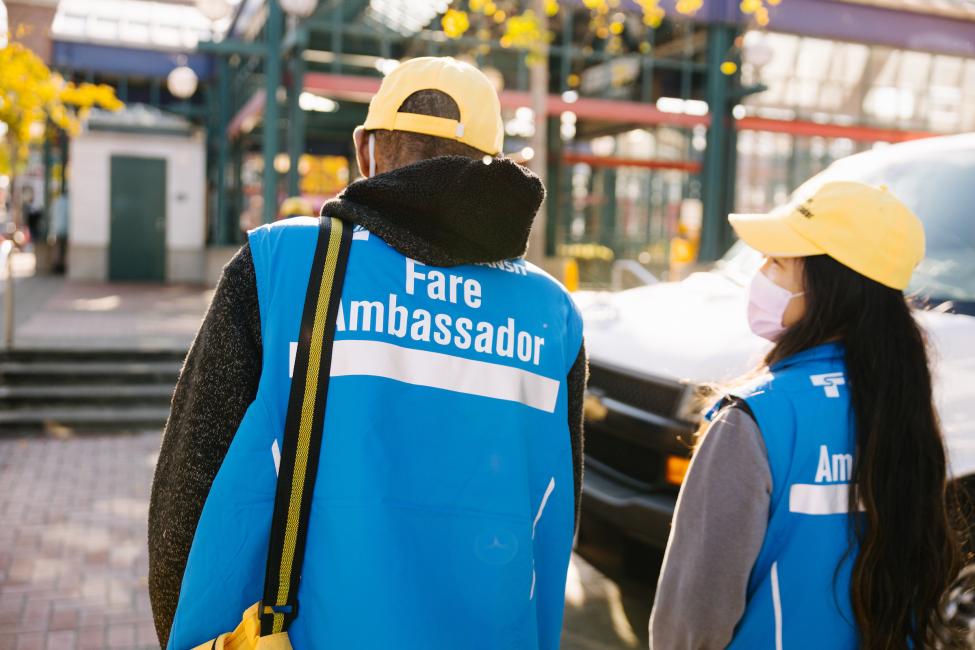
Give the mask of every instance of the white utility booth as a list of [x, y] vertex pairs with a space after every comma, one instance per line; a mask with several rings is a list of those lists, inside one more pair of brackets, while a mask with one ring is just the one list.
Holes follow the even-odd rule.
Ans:
[[93, 111], [82, 132], [71, 140], [69, 156], [69, 229], [68, 274], [71, 279], [102, 281], [131, 281], [181, 283], [201, 283], [205, 281], [206, 183], [204, 134], [181, 117], [161, 113], [157, 110], [137, 105], [116, 113]]

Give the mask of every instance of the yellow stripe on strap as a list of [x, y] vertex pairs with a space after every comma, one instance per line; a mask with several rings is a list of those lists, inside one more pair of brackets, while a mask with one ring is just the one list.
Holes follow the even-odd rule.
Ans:
[[[311, 338], [301, 413], [289, 508], [279, 571], [279, 581], [276, 605], [281, 606], [287, 604], [291, 573], [296, 548], [302, 498], [312, 430], [327, 313], [342, 239], [343, 223], [334, 217], [331, 221], [330, 236], [322, 275]], [[284, 615], [274, 614], [273, 633], [282, 632], [284, 623]]]

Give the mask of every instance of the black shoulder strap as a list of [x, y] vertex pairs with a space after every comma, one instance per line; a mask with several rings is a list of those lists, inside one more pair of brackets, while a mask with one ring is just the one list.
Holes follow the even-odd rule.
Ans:
[[745, 399], [734, 395], [725, 395], [714, 410], [715, 415], [721, 410], [727, 407], [734, 408], [739, 408], [753, 420], [758, 421], [751, 408], [748, 404]]
[[320, 227], [303, 310], [285, 425], [266, 568], [264, 590], [260, 608], [262, 636], [285, 631], [298, 613], [297, 594], [303, 560], [313, 490], [317, 472], [329, 381], [334, 331], [352, 236], [352, 226], [336, 218], [320, 217]]

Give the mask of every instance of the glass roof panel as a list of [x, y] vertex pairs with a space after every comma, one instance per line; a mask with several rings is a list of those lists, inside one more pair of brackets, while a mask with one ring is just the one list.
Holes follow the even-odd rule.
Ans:
[[745, 99], [752, 114], [791, 119], [822, 121], [845, 124], [864, 123], [914, 130], [957, 131], [975, 128], [975, 111], [967, 108], [975, 105], [975, 60], [862, 44], [824, 41], [820, 39], [773, 33], [766, 36], [774, 54], [768, 63], [760, 69], [747, 69], [748, 83], [763, 82], [769, 89]]
[[791, 75], [794, 70], [795, 58], [800, 39], [796, 36], [787, 34], [768, 33], [766, 43], [774, 54], [770, 60], [762, 69], [763, 76], [774, 78], [783, 78]]
[[406, 36], [412, 36], [428, 25], [437, 16], [445, 12], [450, 2], [446, 0], [370, 0], [366, 15], [369, 20]]
[[803, 38], [800, 45], [798, 61], [796, 61], [795, 74], [801, 78], [821, 80], [826, 78], [829, 70], [830, 62], [834, 49], [834, 42], [811, 38]]
[[869, 47], [861, 44], [845, 43], [837, 43], [834, 52], [834, 67], [830, 76], [848, 86], [854, 86], [860, 83], [863, 77], [867, 61], [869, 57]]
[[964, 61], [960, 58], [945, 56], [935, 56], [930, 77], [931, 83], [935, 85], [957, 86], [961, 81]]
[[[975, 59], [968, 59], [965, 63], [964, 73], [961, 84], [967, 93], [971, 95], [975, 94]], [[975, 111], [970, 111], [974, 113]]]
[[898, 79], [899, 65], [901, 52], [887, 48], [876, 48], [872, 54], [870, 68], [874, 75], [872, 82], [873, 84], [890, 86], [896, 84]]
[[120, 33], [120, 39], [127, 42], [148, 42], [150, 37], [149, 23], [128, 21], [121, 24]]
[[215, 33], [221, 33], [227, 24], [227, 20], [211, 23], [194, 5], [141, 0], [60, 0], [52, 26], [52, 35], [55, 40], [98, 43], [108, 45], [165, 49], [194, 49], [200, 39], [209, 39]]
[[366, 15], [367, 19], [406, 36], [415, 34], [424, 28], [437, 16], [446, 11], [452, 0], [370, 0]]
[[840, 111], [845, 95], [844, 88], [835, 84], [828, 83], [823, 85], [819, 91], [818, 98], [818, 110], [831, 113]]
[[929, 76], [931, 71], [932, 55], [924, 52], [904, 51], [902, 55], [897, 83], [901, 87], [921, 88], [927, 86], [930, 82]]
[[108, 20], [103, 17], [96, 14], [89, 17], [86, 26], [86, 33], [99, 40], [112, 40], [118, 37], [118, 25], [117, 21]]

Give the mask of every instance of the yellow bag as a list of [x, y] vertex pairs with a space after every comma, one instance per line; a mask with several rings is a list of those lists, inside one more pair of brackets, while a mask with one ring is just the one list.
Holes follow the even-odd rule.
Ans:
[[287, 628], [298, 613], [297, 594], [304, 554], [304, 546], [322, 439], [321, 427], [313, 423], [323, 423], [337, 311], [352, 237], [352, 227], [338, 219], [322, 216], [309, 280], [309, 286], [304, 307], [286, 418], [271, 526], [263, 598], [245, 611], [236, 629], [197, 646], [192, 650], [292, 650]]
[[233, 632], [225, 633], [212, 640], [198, 646], [192, 650], [293, 650], [287, 631], [260, 637], [260, 620], [258, 613], [260, 603], [256, 603], [243, 613], [241, 622]]

